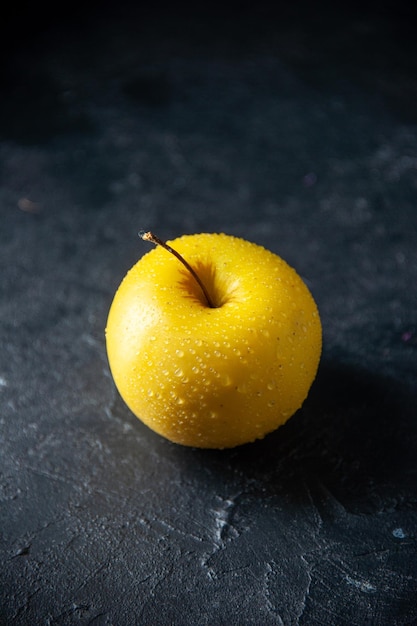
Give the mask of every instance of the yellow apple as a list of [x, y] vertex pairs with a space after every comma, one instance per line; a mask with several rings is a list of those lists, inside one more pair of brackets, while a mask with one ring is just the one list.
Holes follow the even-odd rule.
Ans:
[[224, 448], [237, 446], [263, 437], [284, 423], [301, 407], [315, 378], [321, 353], [322, 333], [318, 309], [309, 290], [298, 274], [283, 259], [258, 245], [226, 234], [197, 234], [181, 236], [165, 246], [188, 263], [188, 268], [160, 245], [142, 257], [127, 274], [116, 293], [109, 313], [106, 331], [107, 352], [112, 375], [120, 394], [132, 412], [153, 430], [172, 441], [185, 445], [206, 448]]

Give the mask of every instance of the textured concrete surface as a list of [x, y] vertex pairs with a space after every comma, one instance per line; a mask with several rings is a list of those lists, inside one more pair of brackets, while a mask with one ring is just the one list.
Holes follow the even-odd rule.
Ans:
[[[199, 625], [403, 625], [417, 623], [417, 382], [417, 179], [416, 50], [411, 12], [400, 5], [351, 5], [342, 10], [294, 5], [280, 13], [259, 5], [252, 11], [210, 8], [190, 11], [183, 4], [168, 14], [115, 3], [100, 9], [96, 4], [68, 7], [66, 15], [16, 11], [3, 28], [0, 112], [0, 421], [0, 619], [2, 624]], [[140, 228], [153, 229], [162, 237], [174, 237], [186, 232], [223, 231], [261, 243], [284, 257], [305, 278], [321, 310], [325, 347], [318, 377], [304, 407], [284, 427], [260, 442], [229, 451], [203, 451], [178, 447], [153, 434], [130, 413], [117, 394], [109, 374], [104, 343], [106, 316], [115, 290], [128, 268], [149, 248], [136, 237]]]

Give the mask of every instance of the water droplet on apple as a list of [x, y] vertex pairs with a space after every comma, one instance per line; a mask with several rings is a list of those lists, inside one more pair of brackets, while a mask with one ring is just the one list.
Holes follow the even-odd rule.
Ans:
[[221, 384], [226, 387], [231, 386], [233, 381], [232, 381], [231, 377], [227, 374], [223, 374], [223, 375], [221, 378]]
[[271, 382], [267, 384], [267, 389], [271, 391], [275, 388], [275, 384], [272, 382]]
[[199, 374], [200, 370], [200, 368], [196, 366], [193, 366], [192, 369], [193, 373], [198, 374]]
[[184, 374], [182, 369], [180, 368], [178, 368], [174, 371], [174, 375], [178, 377], [182, 377], [183, 375]]
[[216, 419], [218, 416], [217, 412], [215, 411], [210, 411], [209, 416], [212, 419]]
[[176, 350], [176, 355], [181, 358], [184, 356], [184, 351], [179, 349]]
[[148, 397], [153, 397], [154, 395], [154, 393], [152, 389], [148, 389], [147, 393]]

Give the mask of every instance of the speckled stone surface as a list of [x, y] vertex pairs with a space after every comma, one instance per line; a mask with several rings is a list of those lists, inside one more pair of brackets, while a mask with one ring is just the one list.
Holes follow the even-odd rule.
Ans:
[[[0, 623], [21, 625], [303, 625], [408, 625], [417, 623], [417, 179], [416, 48], [411, 11], [399, 4], [340, 8], [294, 5], [280, 14], [258, 4], [256, 10], [187, 9], [183, 4], [168, 14], [119, 4], [68, 6], [66, 15], [15, 12], [2, 30], [3, 61], [0, 72], [0, 409]], [[129, 268], [149, 248], [136, 237], [139, 228], [154, 229], [164, 239], [198, 231], [222, 231], [258, 242], [284, 257], [305, 279], [321, 311], [325, 346], [319, 374], [305, 405], [286, 425], [262, 441], [227, 451], [208, 451], [179, 447], [151, 432], [132, 415], [117, 394], [108, 370], [103, 331], [114, 291]]]

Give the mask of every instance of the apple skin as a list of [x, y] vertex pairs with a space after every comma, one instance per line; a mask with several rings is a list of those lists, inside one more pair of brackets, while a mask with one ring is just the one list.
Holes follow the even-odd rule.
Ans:
[[322, 331], [318, 309], [308, 288], [296, 272], [282, 259], [259, 245], [226, 234], [198, 234], [183, 236], [168, 243], [185, 258], [198, 274], [216, 304], [216, 308], [209, 307], [197, 282], [175, 257], [159, 246], [144, 255], [127, 274], [116, 293], [109, 312], [106, 331], [106, 341], [109, 364], [118, 391], [132, 412], [153, 430], [170, 440], [183, 445], [206, 448], [229, 448], [259, 439], [286, 422], [302, 405], [316, 375], [322, 349]]

